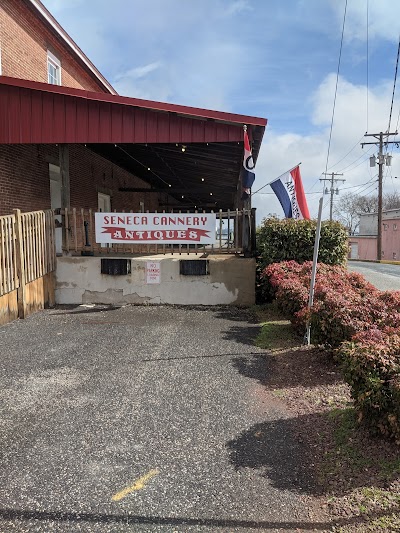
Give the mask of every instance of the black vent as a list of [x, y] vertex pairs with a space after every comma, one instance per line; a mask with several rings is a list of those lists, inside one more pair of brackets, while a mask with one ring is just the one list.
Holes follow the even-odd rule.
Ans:
[[126, 275], [131, 273], [131, 259], [112, 259], [108, 258], [106, 259], [101, 259], [101, 273], [109, 275]]
[[209, 275], [209, 260], [180, 260], [180, 274], [188, 276], [200, 276]]

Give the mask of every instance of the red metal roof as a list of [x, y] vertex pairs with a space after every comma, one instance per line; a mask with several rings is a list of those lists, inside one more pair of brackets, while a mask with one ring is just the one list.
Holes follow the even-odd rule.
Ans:
[[257, 154], [267, 122], [267, 119], [164, 103], [99, 93], [0, 76], [0, 144], [83, 143], [190, 143], [243, 141], [243, 124], [249, 125], [249, 135], [256, 144], [253, 149]]

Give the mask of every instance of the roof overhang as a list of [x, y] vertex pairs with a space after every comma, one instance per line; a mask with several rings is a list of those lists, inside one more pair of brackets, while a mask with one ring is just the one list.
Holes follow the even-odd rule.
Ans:
[[[144, 180], [157, 192], [165, 190], [166, 195], [172, 195], [183, 204], [201, 207], [213, 205], [217, 208], [226, 209], [235, 205], [243, 154], [243, 126], [247, 125], [249, 136], [252, 143], [253, 159], [257, 159], [267, 121], [260, 118], [105, 94], [92, 93], [85, 91], [12, 78], [0, 77], [0, 144], [82, 144]], [[132, 189], [132, 184], [126, 183], [123, 189]]]

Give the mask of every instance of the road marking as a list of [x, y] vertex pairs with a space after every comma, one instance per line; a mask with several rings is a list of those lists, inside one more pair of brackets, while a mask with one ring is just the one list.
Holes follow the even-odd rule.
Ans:
[[153, 469], [143, 476], [137, 480], [135, 482], [132, 486], [126, 488], [115, 494], [112, 498], [113, 501], [119, 501], [126, 496], [134, 491], [141, 490], [150, 479], [159, 474], [159, 469]]

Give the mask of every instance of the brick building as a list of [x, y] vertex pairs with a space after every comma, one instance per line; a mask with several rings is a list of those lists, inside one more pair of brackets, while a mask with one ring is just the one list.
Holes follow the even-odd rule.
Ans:
[[118, 96], [113, 88], [47, 10], [39, 0], [0, 0], [0, 45], [1, 49], [0, 104], [0, 215], [9, 214], [15, 207], [25, 211], [53, 208], [84, 208], [119, 211], [221, 209], [240, 208], [240, 171], [243, 154], [243, 124], [247, 125], [255, 161], [258, 154], [266, 123], [265, 119], [148, 101]]
[[[81, 89], [98, 93], [117, 94], [113, 88], [38, 0], [0, 0], [0, 72], [2, 76]], [[0, 215], [7, 214], [17, 207], [25, 211], [61, 207], [61, 183], [59, 163], [59, 149], [56, 145], [36, 144], [0, 145]], [[159, 203], [154, 195], [140, 197], [132, 193], [118, 193], [118, 188], [125, 186], [150, 187], [147, 183], [137, 178], [119, 166], [79, 144], [71, 144], [69, 148], [70, 200], [72, 206], [97, 208], [106, 206], [115, 209], [139, 209], [144, 200], [146, 209], [155, 209]]]
[[[55, 209], [55, 248], [58, 255], [55, 278], [53, 266], [38, 278], [35, 265], [42, 264], [40, 230], [17, 231], [27, 239], [37, 238], [37, 247], [32, 245], [26, 263], [32, 270], [28, 282], [34, 284], [34, 295], [41, 286], [44, 296], [32, 309], [45, 304], [55, 285], [55, 301], [59, 303], [112, 303], [118, 302], [189, 303], [218, 304], [223, 303], [250, 304], [254, 302], [255, 260], [247, 257], [254, 250], [255, 210], [243, 209], [241, 173], [244, 152], [243, 131], [246, 125], [254, 162], [258, 157], [267, 119], [119, 96], [113, 88], [51, 15], [39, 0], [0, 0], [0, 216], [9, 236], [21, 223], [9, 223], [11, 210], [33, 211]], [[208, 260], [201, 263], [203, 277], [195, 280], [191, 274], [184, 284], [178, 260], [156, 242], [152, 251], [147, 244], [137, 250], [128, 243], [121, 253], [141, 256], [138, 260], [122, 258], [127, 272], [116, 280], [102, 274], [104, 254], [121, 254], [119, 242], [114, 248], [94, 239], [94, 211], [112, 211], [219, 212], [220, 236], [225, 218], [227, 234], [234, 234], [234, 242], [225, 244], [231, 259], [214, 257], [209, 269], [204, 267]], [[26, 307], [22, 281], [15, 299], [16, 280], [12, 263], [17, 254], [11, 253], [0, 262], [0, 297], [6, 300], [7, 319], [15, 315], [15, 305]], [[160, 286], [146, 283], [144, 262], [153, 250], [164, 255]], [[24, 215], [26, 221], [45, 214], [54, 224], [53, 212]], [[180, 242], [173, 242], [167, 250], [181, 249]], [[197, 246], [187, 242], [188, 254], [190, 247], [197, 254]], [[14, 240], [11, 236], [8, 249], [12, 249]], [[20, 220], [22, 216], [18, 211], [13, 218]], [[52, 243], [45, 249], [54, 249]]]

